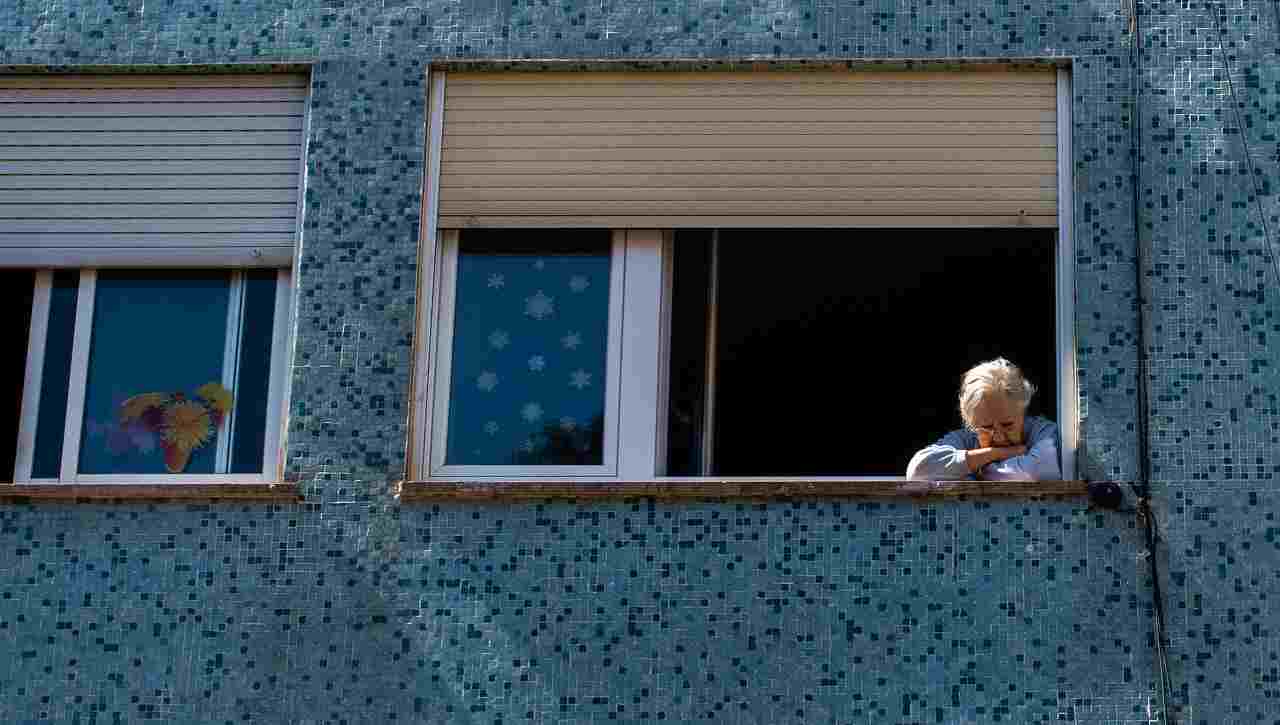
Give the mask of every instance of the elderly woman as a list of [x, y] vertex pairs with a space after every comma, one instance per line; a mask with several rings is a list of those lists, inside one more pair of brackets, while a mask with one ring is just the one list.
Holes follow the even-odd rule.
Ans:
[[950, 432], [936, 443], [916, 452], [908, 465], [906, 477], [915, 480], [977, 479], [988, 480], [1052, 480], [1061, 478], [1057, 447], [1058, 431], [1054, 422], [1038, 417], [1028, 417], [1024, 414], [1036, 389], [1011, 362], [1001, 358], [976, 365], [964, 375], [959, 393], [959, 406], [965, 429]]

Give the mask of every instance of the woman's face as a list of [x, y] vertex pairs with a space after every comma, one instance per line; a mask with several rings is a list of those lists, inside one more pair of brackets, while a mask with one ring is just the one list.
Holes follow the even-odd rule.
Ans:
[[1024, 411], [1022, 406], [1010, 400], [1004, 395], [996, 393], [987, 395], [979, 402], [973, 414], [970, 426], [978, 435], [980, 447], [999, 447], [1021, 445], [1023, 441], [1024, 430]]

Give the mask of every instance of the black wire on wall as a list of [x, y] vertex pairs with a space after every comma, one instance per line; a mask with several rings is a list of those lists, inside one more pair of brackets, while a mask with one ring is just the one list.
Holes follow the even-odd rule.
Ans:
[[1157, 522], [1151, 507], [1151, 488], [1152, 468], [1149, 417], [1149, 366], [1146, 312], [1148, 297], [1145, 272], [1149, 264], [1143, 240], [1140, 195], [1142, 152], [1142, 94], [1143, 73], [1141, 7], [1140, 0], [1133, 0], [1129, 27], [1132, 37], [1130, 51], [1133, 91], [1133, 102], [1131, 120], [1131, 158], [1132, 218], [1135, 246], [1135, 287], [1138, 334], [1137, 369], [1139, 480], [1130, 484], [1135, 495], [1138, 518], [1144, 529], [1147, 559], [1152, 583], [1153, 645], [1158, 691], [1161, 703], [1159, 718], [1163, 723], [1169, 723], [1169, 703], [1173, 700], [1172, 680], [1169, 668], [1166, 641], [1167, 622], [1157, 552], [1160, 539]]

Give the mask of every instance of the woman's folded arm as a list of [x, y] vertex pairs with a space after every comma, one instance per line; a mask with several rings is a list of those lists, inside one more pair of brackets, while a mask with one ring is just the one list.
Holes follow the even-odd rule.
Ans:
[[1043, 427], [1038, 433], [1035, 440], [1031, 441], [1026, 454], [991, 463], [981, 469], [980, 476], [983, 480], [1031, 481], [1048, 480], [1059, 480], [1061, 476], [1057, 446], [1057, 427], [1053, 423]]

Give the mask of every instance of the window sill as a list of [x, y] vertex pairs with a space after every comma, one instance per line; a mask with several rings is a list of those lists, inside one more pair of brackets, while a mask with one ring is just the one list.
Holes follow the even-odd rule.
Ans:
[[0, 501], [25, 500], [85, 501], [146, 500], [244, 500], [286, 502], [297, 502], [302, 500], [299, 486], [288, 483], [228, 483], [210, 482], [206, 483], [160, 484], [28, 484], [0, 484]]
[[648, 498], [663, 499], [758, 499], [800, 497], [893, 498], [920, 499], [1014, 497], [1021, 498], [1051, 496], [1083, 497], [1089, 494], [1086, 481], [995, 482], [985, 481], [909, 481], [904, 479], [770, 478], [688, 479], [662, 478], [646, 480], [576, 480], [564, 479], [463, 481], [459, 480], [403, 481], [399, 487], [399, 496], [405, 502], [446, 499], [459, 500], [520, 500], [553, 498], [594, 499]]

